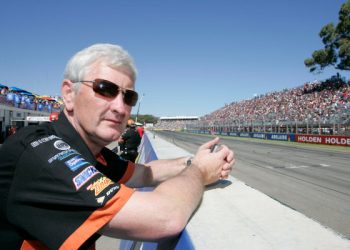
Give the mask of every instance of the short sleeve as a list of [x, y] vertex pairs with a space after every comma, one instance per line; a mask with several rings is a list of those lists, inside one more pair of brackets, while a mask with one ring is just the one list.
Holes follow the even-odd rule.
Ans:
[[120, 183], [125, 183], [130, 179], [134, 172], [135, 166], [133, 162], [120, 158], [118, 155], [111, 151], [107, 149], [102, 149], [101, 154], [97, 157], [98, 163], [96, 166], [99, 170], [114, 181]]
[[8, 220], [13, 224], [50, 248], [56, 249], [65, 246], [69, 246], [73, 249], [73, 243], [77, 248], [91, 237], [117, 213], [132, 195], [133, 190], [116, 182], [101, 172], [76, 149], [72, 148], [69, 144], [54, 135], [41, 137], [30, 143], [19, 158], [11, 189], [8, 198]]

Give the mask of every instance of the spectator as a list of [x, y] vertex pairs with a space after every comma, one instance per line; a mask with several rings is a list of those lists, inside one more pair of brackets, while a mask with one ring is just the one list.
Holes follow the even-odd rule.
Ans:
[[123, 158], [130, 161], [135, 162], [136, 159], [138, 155], [138, 146], [140, 145], [141, 139], [140, 135], [136, 129], [136, 127], [135, 122], [131, 119], [129, 119], [128, 122], [127, 127], [125, 131], [121, 136], [118, 142], [121, 150], [120, 155]]
[[136, 124], [136, 129], [142, 139], [144, 132], [144, 127], [141, 125]]

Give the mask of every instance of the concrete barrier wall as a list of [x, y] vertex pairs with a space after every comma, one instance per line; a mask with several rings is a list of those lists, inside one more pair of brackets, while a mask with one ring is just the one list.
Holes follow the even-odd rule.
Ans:
[[[120, 244], [120, 250], [132, 250], [141, 249], [145, 250], [168, 249], [174, 249], [181, 250], [186, 249], [190, 250], [195, 249], [192, 243], [188, 233], [185, 229], [178, 237], [161, 242], [157, 243], [158, 242], [146, 242], [136, 241], [122, 240]], [[139, 155], [136, 161], [139, 163], [145, 163], [149, 162], [153, 160], [157, 160], [158, 158], [152, 145], [148, 137], [150, 134], [145, 133], [142, 139], [141, 143], [139, 147]], [[146, 192], [150, 189], [141, 189]]]

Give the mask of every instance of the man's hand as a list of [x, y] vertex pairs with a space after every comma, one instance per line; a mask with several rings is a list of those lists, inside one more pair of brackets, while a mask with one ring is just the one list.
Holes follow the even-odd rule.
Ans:
[[197, 167], [201, 171], [204, 181], [205, 185], [208, 185], [217, 181], [221, 179], [227, 178], [232, 170], [232, 168], [235, 162], [234, 152], [224, 145], [220, 145], [219, 149], [215, 152], [211, 152], [211, 149], [214, 145], [219, 143], [219, 138], [215, 138], [199, 147], [197, 152], [194, 157], [192, 162], [194, 166], [192, 167]]

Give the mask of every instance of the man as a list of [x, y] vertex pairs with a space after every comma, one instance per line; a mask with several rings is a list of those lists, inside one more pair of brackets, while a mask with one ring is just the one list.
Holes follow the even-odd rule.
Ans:
[[140, 144], [141, 140], [141, 137], [136, 128], [135, 122], [131, 119], [128, 120], [127, 128], [118, 141], [120, 148], [121, 152], [120, 155], [123, 159], [135, 162], [136, 159], [138, 155], [138, 148]]
[[[135, 90], [136, 71], [131, 57], [120, 46], [108, 44], [97, 44], [78, 52], [67, 64], [61, 89], [61, 93], [64, 101], [64, 109], [58, 120], [40, 125], [23, 128], [7, 140], [0, 149], [0, 246], [9, 249], [46, 249], [87, 249], [94, 246], [94, 242], [101, 234], [113, 237], [129, 239], [156, 240], [175, 235], [182, 231], [200, 201], [205, 186], [228, 176], [235, 161], [233, 152], [223, 145], [218, 152], [210, 153], [210, 148], [219, 142], [218, 137], [201, 146], [192, 159], [186, 157], [170, 160], [160, 160], [141, 165], [125, 161], [109, 150], [105, 146], [118, 139], [124, 130], [132, 108], [136, 104], [138, 96]], [[134, 187], [155, 186], [152, 192], [138, 192]]]
[[138, 125], [137, 124], [136, 129], [142, 139], [144, 133], [144, 129], [143, 125]]

